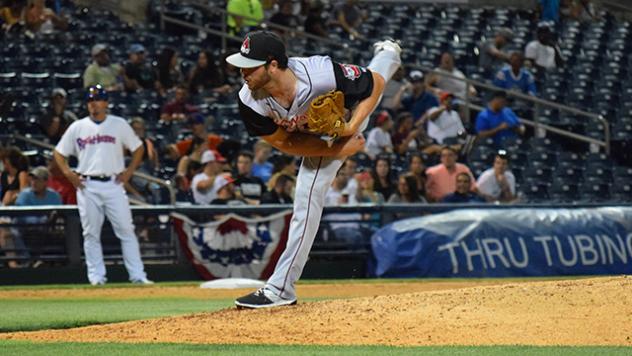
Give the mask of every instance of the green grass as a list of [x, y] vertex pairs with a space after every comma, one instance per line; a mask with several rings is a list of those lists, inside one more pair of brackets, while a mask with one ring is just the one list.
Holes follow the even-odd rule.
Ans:
[[27, 300], [5, 299], [1, 301], [2, 309], [0, 316], [0, 332], [66, 328], [90, 325], [177, 315], [216, 310], [233, 306], [233, 299], [213, 300], [207, 300], [180, 298], [155, 298], [122, 300], [101, 298], [99, 299], [57, 299]]
[[125, 344], [103, 343], [36, 343], [20, 341], [0, 341], [0, 354], [23, 355], [87, 355], [103, 356], [104, 354], [111, 355], [262, 355], [354, 355], [363, 356], [368, 354], [391, 355], [503, 355], [628, 355], [632, 354], [632, 349], [615, 347], [542, 347], [518, 346], [470, 347], [466, 346], [430, 347], [398, 347], [376, 346], [289, 346], [267, 345], [196, 345], [174, 344]]

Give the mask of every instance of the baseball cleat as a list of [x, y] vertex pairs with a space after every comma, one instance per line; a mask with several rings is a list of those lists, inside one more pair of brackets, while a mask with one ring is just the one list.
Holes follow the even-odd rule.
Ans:
[[382, 41], [379, 41], [373, 44], [374, 48], [374, 54], [376, 54], [381, 51], [384, 50], [389, 50], [394, 51], [399, 55], [400, 55], [402, 50], [400, 46], [401, 45], [399, 41], [389, 38], [386, 39]]
[[261, 288], [256, 291], [252, 293], [242, 297], [236, 299], [235, 304], [239, 309], [243, 308], [254, 309], [276, 307], [280, 306], [293, 305], [297, 303], [297, 299], [284, 299], [274, 294], [273, 292], [266, 288]]
[[90, 281], [90, 284], [93, 286], [98, 286], [105, 285], [107, 280], [105, 278], [103, 279], [96, 280], [94, 281]]
[[135, 279], [131, 280], [131, 283], [135, 284], [148, 285], [153, 285], [154, 283], [154, 282], [146, 278], [143, 278], [139, 279]]

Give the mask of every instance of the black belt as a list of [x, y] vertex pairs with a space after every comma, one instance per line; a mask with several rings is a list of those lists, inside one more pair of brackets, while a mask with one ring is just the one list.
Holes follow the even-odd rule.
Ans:
[[110, 176], [100, 175], [102, 176], [97, 176], [81, 175], [81, 177], [88, 180], [92, 180], [105, 182], [110, 181], [112, 177]]

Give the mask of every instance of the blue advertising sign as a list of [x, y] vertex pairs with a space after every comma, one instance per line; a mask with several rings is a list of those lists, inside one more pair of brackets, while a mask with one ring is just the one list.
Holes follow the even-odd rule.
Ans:
[[609, 207], [605, 208], [570, 209], [468, 209], [397, 221], [382, 228], [373, 235], [371, 241], [375, 262], [372, 273], [378, 277], [489, 277], [609, 274], [632, 274], [632, 208]]

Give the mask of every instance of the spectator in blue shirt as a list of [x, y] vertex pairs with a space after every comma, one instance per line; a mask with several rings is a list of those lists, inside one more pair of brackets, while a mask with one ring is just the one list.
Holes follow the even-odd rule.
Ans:
[[[430, 108], [439, 106], [439, 103], [437, 99], [431, 92], [426, 90], [426, 86], [423, 73], [417, 70], [413, 70], [409, 75], [410, 79], [410, 83], [401, 87], [393, 99], [393, 103], [400, 103], [393, 109], [397, 110], [401, 106], [405, 110], [412, 114], [416, 125], [418, 126], [423, 123], [422, 118]], [[405, 92], [410, 91], [411, 92], [402, 98]]]
[[498, 71], [493, 81], [493, 84], [507, 90], [515, 90], [522, 91], [523, 93], [535, 96], [536, 94], [536, 87], [534, 77], [527, 69], [523, 67], [524, 59], [520, 52], [512, 52], [510, 56], [510, 65], [505, 67]]
[[539, 4], [540, 18], [541, 21], [548, 21], [556, 23], [559, 22], [560, 10], [560, 0], [539, 0]]
[[472, 181], [468, 173], [459, 173], [456, 177], [456, 192], [449, 194], [442, 199], [441, 202], [446, 203], [483, 203], [486, 201], [476, 193], [470, 190]]
[[[53, 205], [63, 205], [60, 194], [55, 191], [47, 187], [47, 183], [49, 175], [48, 168], [41, 166], [32, 169], [29, 174], [30, 176], [30, 188], [25, 189], [19, 193], [15, 205], [18, 206], [30, 206]], [[36, 220], [40, 223], [42, 219], [29, 219], [35, 216], [27, 216], [28, 220], [32, 221]]]
[[502, 147], [503, 141], [509, 138], [513, 138], [524, 133], [525, 127], [521, 125], [517, 116], [510, 108], [506, 107], [506, 92], [502, 91], [495, 92], [486, 109], [479, 113], [476, 119], [475, 130], [479, 139], [492, 137], [496, 147]]
[[272, 146], [270, 146], [267, 142], [263, 140], [259, 140], [254, 146], [254, 158], [252, 166], [252, 176], [259, 177], [264, 183], [268, 182], [272, 175], [273, 164], [268, 161], [272, 150]]

